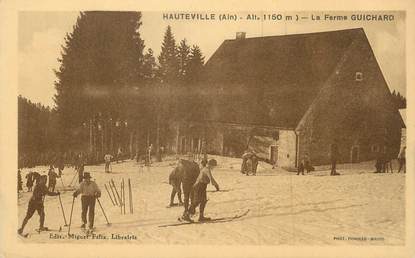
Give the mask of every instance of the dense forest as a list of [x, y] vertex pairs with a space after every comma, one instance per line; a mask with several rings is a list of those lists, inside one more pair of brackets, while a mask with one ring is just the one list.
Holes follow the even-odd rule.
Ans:
[[115, 153], [119, 149], [131, 156], [143, 151], [152, 142], [159, 159], [160, 146], [164, 146], [169, 133], [171, 121], [184, 120], [202, 115], [200, 109], [190, 107], [202, 101], [198, 89], [204, 63], [204, 59], [201, 49], [196, 45], [190, 46], [185, 38], [177, 42], [170, 26], [166, 28], [159, 56], [154, 58], [152, 49], [145, 47], [145, 43], [140, 34], [140, 29], [142, 25], [140, 12], [94, 12], [80, 12], [72, 32], [66, 35], [59, 59], [60, 67], [55, 72], [57, 78], [55, 82], [56, 93], [54, 97], [55, 106], [53, 110], [19, 97], [19, 155], [24, 156], [45, 153], [44, 161], [34, 163], [49, 163], [52, 158], [46, 152], [53, 152], [55, 156], [73, 152], [84, 152], [91, 156], [91, 162], [100, 160], [105, 152]]

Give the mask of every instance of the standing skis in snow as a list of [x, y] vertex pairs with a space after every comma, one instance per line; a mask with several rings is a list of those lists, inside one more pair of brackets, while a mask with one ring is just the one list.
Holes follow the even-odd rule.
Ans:
[[26, 215], [24, 219], [21, 228], [17, 230], [19, 234], [22, 234], [25, 226], [29, 220], [33, 215], [35, 211], [37, 211], [40, 217], [40, 225], [39, 230], [47, 230], [47, 229], [44, 225], [45, 216], [43, 199], [45, 195], [54, 196], [61, 194], [58, 192], [50, 192], [46, 186], [47, 176], [43, 174], [38, 182], [34, 188], [33, 194], [29, 202]]
[[85, 172], [83, 177], [84, 181], [80, 183], [79, 188], [72, 194], [76, 198], [81, 193], [82, 212], [81, 214], [82, 224], [81, 228], [85, 228], [87, 221], [87, 212], [88, 214], [89, 229], [93, 229], [94, 222], [95, 206], [96, 198], [99, 198], [101, 196], [101, 192], [99, 188], [95, 182], [90, 180], [91, 177], [89, 172]]
[[208, 161], [208, 162], [206, 167], [202, 168], [198, 177], [196, 181], [193, 186], [194, 192], [194, 200], [191, 204], [189, 209], [189, 213], [193, 215], [197, 206], [199, 206], [199, 221], [203, 221], [210, 220], [210, 218], [204, 216], [204, 211], [207, 201], [207, 195], [206, 191], [207, 185], [211, 182], [215, 187], [218, 192], [220, 187], [212, 175], [212, 170], [217, 166], [217, 162], [214, 158]]

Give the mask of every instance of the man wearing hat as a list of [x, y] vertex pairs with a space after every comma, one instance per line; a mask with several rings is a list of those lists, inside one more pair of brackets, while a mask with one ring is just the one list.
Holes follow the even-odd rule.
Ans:
[[99, 188], [95, 182], [91, 180], [91, 176], [89, 172], [84, 172], [83, 180], [80, 184], [78, 188], [73, 194], [75, 199], [81, 193], [82, 214], [81, 212], [82, 224], [81, 228], [85, 228], [87, 221], [87, 211], [88, 213], [89, 229], [93, 229], [94, 221], [95, 200], [101, 196], [101, 192]]
[[207, 221], [211, 219], [204, 216], [204, 211], [207, 201], [207, 195], [206, 191], [207, 185], [211, 182], [215, 187], [218, 192], [220, 187], [212, 175], [212, 170], [217, 166], [217, 162], [214, 158], [208, 161], [207, 166], [202, 168], [198, 177], [195, 182], [193, 186], [194, 192], [194, 200], [191, 204], [189, 211], [190, 214], [195, 214], [195, 208], [199, 205], [199, 221]]
[[44, 227], [45, 214], [44, 209], [44, 203], [43, 203], [45, 194], [46, 195], [53, 196], [60, 195], [60, 192], [50, 192], [47, 187], [46, 185], [47, 177], [46, 175], [41, 175], [40, 179], [34, 188], [32, 196], [28, 204], [27, 212], [20, 229], [19, 228], [17, 233], [22, 234], [25, 226], [34, 213], [37, 211], [40, 217], [40, 225], [39, 230], [47, 230], [47, 227]]

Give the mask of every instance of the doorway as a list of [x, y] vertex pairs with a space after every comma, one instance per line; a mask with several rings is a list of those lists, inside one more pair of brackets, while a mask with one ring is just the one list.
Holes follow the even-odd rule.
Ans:
[[274, 145], [272, 146], [270, 146], [270, 161], [272, 164], [276, 164], [278, 159], [278, 146]]

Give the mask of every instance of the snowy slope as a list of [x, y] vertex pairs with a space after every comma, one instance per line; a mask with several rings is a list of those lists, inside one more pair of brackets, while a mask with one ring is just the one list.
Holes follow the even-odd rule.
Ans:
[[[205, 216], [214, 217], [232, 216], [250, 210], [247, 216], [231, 222], [180, 226], [176, 227], [158, 227], [165, 224], [176, 223], [183, 210], [183, 207], [165, 208], [169, 201], [171, 188], [168, 184], [168, 176], [176, 161], [172, 159], [143, 168], [132, 161], [113, 164], [113, 173], [109, 174], [104, 173], [104, 166], [87, 166], [85, 171], [90, 173], [102, 190], [101, 202], [111, 223], [108, 227], [97, 202], [95, 225], [98, 233], [110, 238], [111, 234], [134, 235], [138, 239], [130, 240], [109, 240], [95, 239], [91, 240], [57, 239], [50, 239], [50, 234], [44, 232], [40, 234], [32, 232], [38, 227], [38, 214], [34, 215], [25, 228], [25, 232], [33, 233], [29, 238], [21, 241], [34, 242], [70, 242], [81, 243], [85, 241], [98, 244], [107, 241], [112, 243], [167, 244], [231, 244], [278, 245], [282, 244], [339, 245], [381, 245], [385, 244], [398, 245], [404, 244], [405, 202], [404, 198], [405, 180], [404, 174], [373, 174], [373, 163], [366, 163], [340, 166], [339, 171], [342, 176], [330, 177], [327, 166], [317, 167], [316, 171], [304, 176], [278, 169], [273, 169], [267, 164], [261, 162], [256, 176], [245, 176], [240, 173], [240, 159], [216, 157], [220, 166], [212, 172], [220, 185], [223, 192], [214, 192], [214, 186], [208, 185], [208, 202]], [[125, 215], [121, 215], [120, 208], [113, 206], [103, 185], [113, 178], [118, 188], [122, 178], [131, 178], [134, 198], [134, 214], [129, 214], [127, 202]], [[58, 197], [46, 197], [45, 203], [46, 219], [45, 226], [56, 229], [62, 228], [62, 232], [56, 232], [62, 237], [66, 236], [67, 226], [65, 228]], [[80, 198], [75, 201], [71, 232], [81, 235]], [[19, 224], [23, 220], [31, 193], [24, 192], [19, 199]], [[72, 201], [72, 191], [63, 191], [62, 198], [68, 223]], [[65, 168], [63, 179], [65, 185], [69, 184], [75, 172], [72, 168]], [[342, 237], [373, 237], [384, 238], [372, 241], [352, 240], [338, 240]], [[46, 171], [46, 168], [24, 169], [22, 174], [23, 180], [28, 170]], [[58, 178], [57, 190], [63, 190], [62, 184]]]

